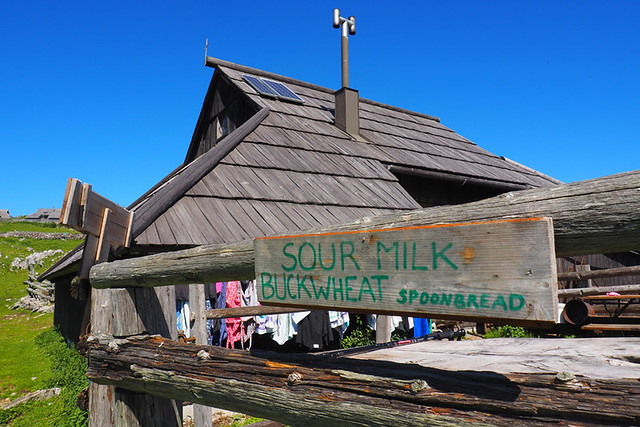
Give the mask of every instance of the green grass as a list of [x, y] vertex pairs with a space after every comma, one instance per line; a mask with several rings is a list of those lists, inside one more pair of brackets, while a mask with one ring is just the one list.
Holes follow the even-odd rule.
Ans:
[[[0, 400], [17, 398], [31, 391], [49, 387], [54, 363], [44, 348], [35, 341], [42, 332], [52, 329], [53, 314], [41, 314], [28, 312], [24, 310], [12, 310], [11, 307], [22, 297], [26, 295], [26, 286], [22, 282], [28, 278], [26, 270], [10, 271], [10, 265], [15, 257], [23, 258], [33, 252], [39, 252], [50, 249], [60, 249], [65, 253], [79, 244], [82, 240], [43, 240], [8, 237], [0, 237]], [[15, 231], [65, 232], [71, 230], [46, 224], [19, 222], [0, 222], [0, 232]], [[45, 260], [42, 266], [36, 266], [36, 273], [41, 273], [62, 257], [62, 253]], [[39, 403], [24, 406], [39, 407]], [[52, 425], [47, 423], [37, 425]]]
[[42, 373], [43, 387], [48, 388], [59, 387], [61, 391], [60, 395], [46, 401], [33, 401], [5, 411], [0, 411], [0, 424], [11, 422], [11, 426], [83, 426], [87, 424], [87, 413], [79, 409], [76, 403], [78, 393], [89, 384], [86, 375], [86, 360], [79, 355], [73, 348], [68, 348], [62, 336], [54, 328], [50, 327], [35, 338], [36, 347], [40, 355], [50, 363], [50, 367]]
[[63, 232], [76, 233], [76, 231], [63, 226], [57, 223], [41, 223], [26, 221], [8, 221], [4, 220], [0, 222], [0, 233], [12, 231], [26, 231], [49, 232]]

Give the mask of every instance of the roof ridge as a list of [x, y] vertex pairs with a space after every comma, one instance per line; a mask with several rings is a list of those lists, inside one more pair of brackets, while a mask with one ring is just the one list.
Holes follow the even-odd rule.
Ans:
[[[243, 65], [223, 60], [218, 58], [207, 56], [205, 60], [205, 65], [213, 68], [226, 67], [237, 71], [249, 73], [262, 77], [277, 79], [281, 81], [320, 91], [327, 93], [334, 94], [336, 91], [329, 88], [286, 76]], [[417, 116], [435, 121], [440, 123], [440, 118], [438, 117], [414, 111], [375, 101], [365, 98], [360, 98], [360, 102], [364, 102], [376, 106], [411, 115]]]
[[239, 64], [208, 56], [206, 56], [205, 65], [213, 68], [224, 67], [233, 69], [237, 71], [249, 73], [262, 77], [266, 77], [280, 80], [287, 83], [290, 83], [320, 91], [333, 94], [335, 91], [325, 87], [300, 80], [274, 73], [251, 67]]

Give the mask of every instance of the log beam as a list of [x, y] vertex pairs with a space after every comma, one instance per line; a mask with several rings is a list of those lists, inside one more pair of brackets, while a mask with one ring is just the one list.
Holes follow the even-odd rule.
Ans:
[[593, 279], [600, 278], [604, 278], [619, 277], [640, 275], [640, 266], [625, 266], [627, 267], [622, 267], [599, 270], [578, 272], [580, 271], [558, 273], [557, 276], [558, 281], [572, 281]]
[[[510, 192], [488, 199], [462, 205], [434, 207], [404, 213], [364, 218], [351, 223], [326, 227], [309, 231], [313, 233], [342, 232], [352, 230], [382, 229], [437, 224], [533, 217], [552, 217], [554, 227], [556, 256], [563, 256], [617, 252], [638, 249], [640, 238], [640, 170], [611, 176], [552, 187]], [[182, 284], [201, 283], [230, 280], [247, 280], [255, 278], [253, 241], [219, 245], [209, 245], [180, 251], [100, 264], [91, 269], [90, 278], [92, 286], [97, 288], [120, 287], [147, 287]]]
[[560, 424], [593, 423], [627, 425], [640, 423], [640, 385], [636, 379], [595, 379], [577, 375], [549, 373], [505, 374], [469, 371], [449, 371], [405, 363], [296, 354], [261, 353], [177, 343], [156, 337], [139, 337], [120, 341], [107, 336], [93, 337], [86, 342], [89, 358], [88, 376], [93, 382], [115, 385], [120, 388], [229, 409], [293, 425], [319, 426], [330, 425], [358, 426], [461, 425], [471, 422], [498, 425], [556, 423]]

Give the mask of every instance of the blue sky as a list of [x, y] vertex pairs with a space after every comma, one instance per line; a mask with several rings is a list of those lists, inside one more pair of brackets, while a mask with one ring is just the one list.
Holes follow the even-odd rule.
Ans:
[[68, 176], [92, 184], [95, 191], [126, 207], [183, 161], [213, 70], [203, 65], [205, 38], [210, 40], [209, 55], [337, 89], [340, 85], [340, 31], [332, 28], [332, 8], [340, 7], [343, 16], [356, 15], [357, 34], [350, 38], [350, 83], [362, 97], [440, 117], [441, 122], [495, 154], [505, 156], [566, 182], [588, 179], [639, 168], [640, 76], [640, 1], [427, 1], [283, 1], [279, 2], [163, 1], [87, 1], [69, 2], [0, 0], [0, 143], [2, 158], [0, 205], [14, 216], [28, 214], [39, 208], [61, 207]]

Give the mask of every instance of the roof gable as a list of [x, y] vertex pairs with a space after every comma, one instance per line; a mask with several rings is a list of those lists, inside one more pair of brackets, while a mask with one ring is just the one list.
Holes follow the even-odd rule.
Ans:
[[[216, 68], [187, 157], [200, 161], [194, 155], [205, 139], [205, 125], [230, 103], [261, 111], [266, 116], [241, 137], [234, 132], [219, 141], [220, 146], [212, 145], [204, 156], [216, 160], [215, 164], [208, 162], [208, 171], [174, 186], [173, 197], [155, 196], [138, 208], [142, 213], [153, 199], [167, 199], [153, 211], [160, 215], [154, 220], [136, 220], [135, 240], [138, 245], [191, 245], [228, 242], [355, 219], [366, 216], [420, 208], [419, 204], [407, 193], [391, 170], [407, 173], [426, 173], [438, 180], [458, 178], [505, 190], [550, 185], [556, 182], [550, 178], [490, 153], [441, 124], [438, 118], [366, 100], [360, 101], [361, 140], [357, 140], [334, 126], [334, 95], [332, 90], [248, 67], [208, 58]], [[258, 76], [284, 83], [305, 101], [297, 103], [262, 95], [246, 81], [244, 75]], [[232, 136], [234, 144], [225, 151], [221, 146]]]
[[[402, 186], [398, 177], [405, 174], [441, 182], [472, 183], [501, 192], [507, 190], [553, 185], [559, 182], [536, 171], [488, 152], [440, 123], [437, 117], [406, 110], [360, 98], [360, 139], [355, 139], [335, 126], [334, 90], [260, 70], [207, 57], [207, 64], [216, 67], [184, 163], [130, 206], [135, 211], [133, 237], [135, 250], [147, 247], [154, 252], [159, 246], [180, 247], [236, 241], [355, 220], [360, 218], [416, 209], [421, 206]], [[305, 101], [301, 104], [262, 96], [243, 78], [243, 74], [263, 77], [285, 84]], [[221, 113], [233, 118], [230, 133], [223, 137], [212, 132]], [[78, 258], [77, 254], [65, 258], [66, 265]]]

